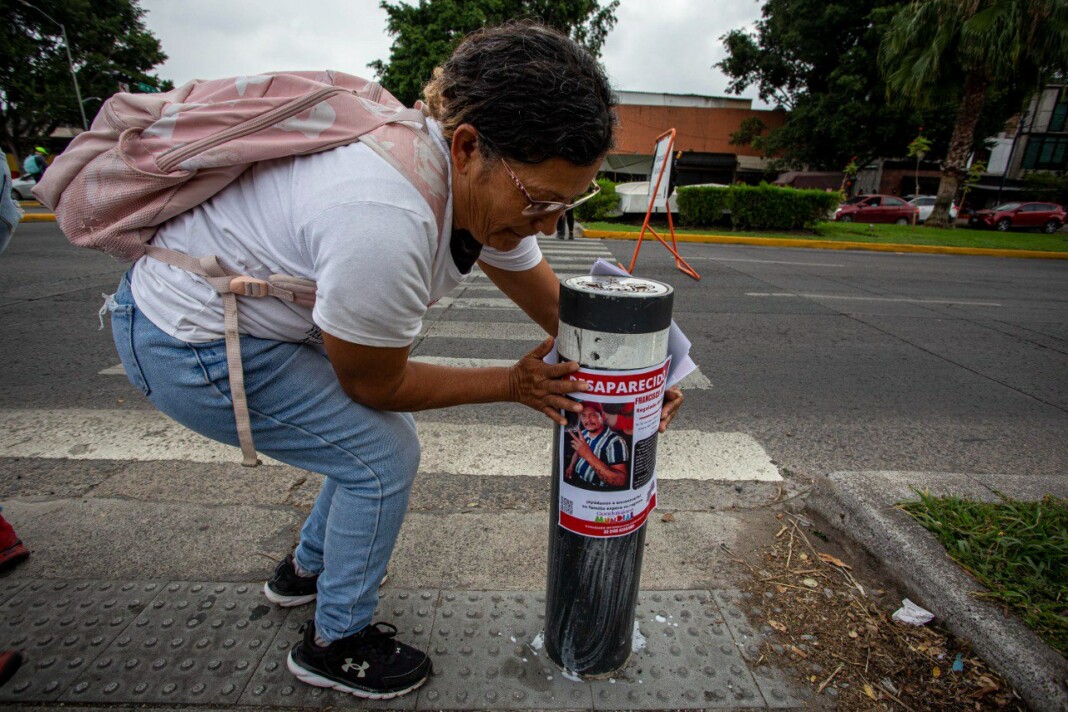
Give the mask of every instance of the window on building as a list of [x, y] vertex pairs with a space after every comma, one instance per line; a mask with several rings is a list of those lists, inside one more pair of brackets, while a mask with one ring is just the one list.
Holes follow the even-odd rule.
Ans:
[[1057, 103], [1054, 107], [1049, 124], [1048, 131], [1053, 132], [1060, 132], [1065, 131], [1066, 123], [1068, 123], [1068, 85], [1061, 88]]
[[1022, 163], [1022, 168], [1028, 169], [1060, 171], [1068, 169], [1068, 136], [1032, 135], [1029, 139]]

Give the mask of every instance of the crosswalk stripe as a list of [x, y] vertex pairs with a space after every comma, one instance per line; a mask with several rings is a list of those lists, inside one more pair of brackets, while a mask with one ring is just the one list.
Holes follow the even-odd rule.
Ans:
[[[239, 449], [212, 441], [187, 429], [157, 412], [79, 409], [0, 410], [0, 457], [138, 461], [237, 462]], [[551, 430], [544, 426], [454, 424], [419, 420], [417, 424], [423, 446], [420, 472], [492, 476], [544, 476], [550, 474]], [[658, 475], [664, 480], [782, 480], [764, 447], [744, 433], [707, 433], [699, 431], [671, 429], [657, 444]], [[267, 464], [279, 464], [267, 458]]]
[[[488, 277], [485, 273], [476, 271], [471, 274], [470, 279], [486, 280]], [[562, 281], [571, 277], [580, 276], [579, 274], [573, 273], [557, 273], [557, 277]], [[575, 265], [568, 265], [568, 269], [572, 269]]]
[[593, 257], [597, 256], [609, 258], [613, 257], [612, 253], [606, 250], [565, 250], [548, 248], [541, 251], [543, 255], [549, 257], [586, 256]]
[[[413, 361], [438, 365], [462, 368], [509, 367], [516, 362], [512, 359], [493, 359], [419, 355], [411, 357]], [[712, 387], [710, 380], [698, 369], [690, 374], [680, 382], [679, 386], [685, 390], [706, 390]], [[121, 363], [98, 371], [99, 375], [112, 375], [125, 376], [125, 371]]]
[[507, 298], [473, 297], [457, 297], [453, 298], [443, 298], [433, 306], [439, 308], [478, 309], [519, 309], [511, 299]]
[[[424, 363], [463, 368], [510, 367], [516, 362], [511, 359], [491, 359], [420, 355], [413, 356], [411, 360]], [[712, 387], [710, 380], [698, 369], [687, 376], [679, 383], [680, 387], [686, 390], [706, 390]]]
[[476, 339], [487, 340], [528, 341], [539, 342], [545, 338], [545, 333], [536, 325], [531, 323], [446, 321], [438, 321], [424, 324], [420, 337], [426, 337]]

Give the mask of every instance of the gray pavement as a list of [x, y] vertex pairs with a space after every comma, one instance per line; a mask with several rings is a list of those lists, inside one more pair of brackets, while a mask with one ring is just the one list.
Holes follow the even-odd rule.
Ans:
[[[540, 449], [514, 454], [498, 473], [438, 469], [420, 474], [384, 592], [382, 616], [400, 622], [442, 662], [438, 677], [393, 706], [424, 709], [656, 709], [805, 707], [804, 693], [753, 654], [760, 643], [736, 591], [745, 580], [720, 545], [744, 552], [775, 532], [772, 501], [802, 492], [809, 478], [833, 471], [908, 469], [1059, 477], [1067, 461], [1068, 265], [1040, 261], [692, 245], [679, 246], [704, 277], [696, 283], [677, 273], [659, 244], [646, 246], [637, 272], [677, 286], [676, 319], [694, 342], [693, 354], [710, 386], [692, 388], [676, 429], [703, 447], [700, 434], [740, 437], [764, 456], [717, 464], [723, 452], [705, 452], [711, 475], [662, 480], [659, 500], [675, 521], [650, 520], [639, 621], [646, 644], [616, 682], [573, 682], [549, 671], [535, 653], [548, 537], [548, 455]], [[0, 310], [7, 371], [0, 388], [0, 418], [38, 418], [39, 433], [0, 434], [0, 503], [34, 553], [31, 559], [0, 579], [0, 645], [26, 647], [31, 662], [0, 691], [0, 699], [16, 705], [247, 705], [252, 707], [373, 706], [299, 686], [283, 668], [286, 649], [307, 612], [268, 607], [259, 590], [275, 562], [290, 549], [320, 483], [316, 476], [278, 465], [247, 470], [232, 461], [203, 455], [195, 442], [174, 440], [167, 459], [126, 456], [95, 456], [92, 438], [70, 436], [68, 448], [33, 449], [58, 431], [50, 422], [93, 413], [96, 422], [152, 422], [151, 407], [119, 374], [108, 330], [98, 331], [100, 292], [111, 292], [124, 267], [101, 255], [70, 249], [52, 224], [26, 224], [0, 262]], [[515, 359], [534, 344], [499, 338], [464, 338], [482, 323], [521, 323], [523, 315], [475, 301], [433, 309], [414, 355], [439, 358]], [[519, 406], [497, 405], [418, 414], [420, 430], [432, 434], [457, 428], [515, 427], [535, 445], [545, 425]], [[578, 272], [591, 251], [628, 262], [632, 242], [544, 242], [557, 272]], [[484, 279], [456, 295], [458, 299], [496, 297]], [[769, 463], [785, 480], [757, 481]], [[507, 634], [493, 620], [526, 621]], [[457, 461], [447, 452], [432, 452], [429, 461]]]

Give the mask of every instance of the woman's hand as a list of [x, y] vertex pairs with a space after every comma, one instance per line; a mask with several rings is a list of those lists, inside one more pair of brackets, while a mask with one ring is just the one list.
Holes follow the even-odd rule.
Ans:
[[542, 412], [559, 425], [566, 425], [566, 418], [558, 411], [565, 410], [577, 413], [582, 411], [582, 405], [566, 397], [568, 393], [585, 391], [587, 387], [585, 381], [571, 380], [568, 376], [580, 369], [577, 362], [568, 362], [550, 365], [541, 359], [551, 351], [554, 340], [550, 337], [527, 354], [509, 369], [509, 386], [510, 400], [521, 403]]
[[672, 419], [675, 417], [684, 399], [684, 395], [678, 386], [673, 386], [666, 391], [658, 430], [659, 433], [664, 433]]

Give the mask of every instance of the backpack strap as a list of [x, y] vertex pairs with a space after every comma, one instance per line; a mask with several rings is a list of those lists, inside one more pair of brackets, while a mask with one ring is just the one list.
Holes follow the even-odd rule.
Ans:
[[256, 455], [245, 391], [238, 324], [237, 296], [277, 298], [304, 306], [313, 306], [315, 297], [315, 281], [283, 275], [273, 275], [267, 280], [245, 276], [223, 267], [215, 256], [198, 258], [154, 245], [146, 245], [146, 255], [201, 276], [220, 294], [224, 309], [224, 334], [231, 395], [238, 437], [243, 457], [242, 466], [254, 467], [262, 463]]

